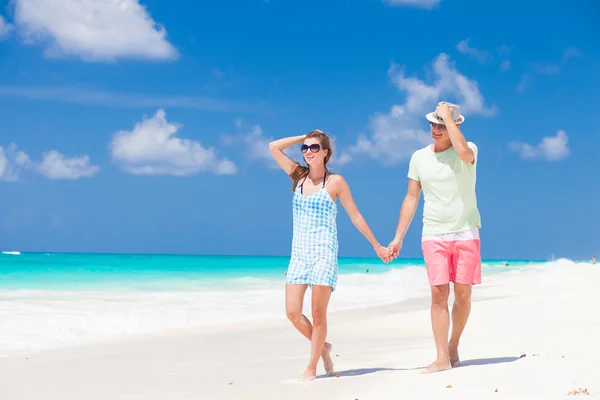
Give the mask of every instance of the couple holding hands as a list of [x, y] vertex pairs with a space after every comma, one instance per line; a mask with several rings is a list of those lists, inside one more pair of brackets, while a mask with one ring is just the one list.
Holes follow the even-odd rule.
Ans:
[[[422, 371], [426, 373], [448, 370], [459, 365], [458, 344], [470, 313], [472, 285], [481, 283], [481, 265], [479, 229], [481, 225], [475, 191], [478, 148], [471, 142], [467, 142], [459, 128], [465, 119], [458, 105], [440, 101], [435, 111], [427, 114], [433, 143], [413, 153], [409, 164], [407, 193], [402, 204], [395, 237], [387, 247], [382, 246], [376, 239], [354, 203], [348, 184], [341, 175], [333, 174], [326, 169], [332, 154], [330, 139], [323, 131], [315, 130], [303, 135], [275, 140], [269, 146], [274, 159], [293, 181], [293, 236], [291, 257], [286, 277], [285, 304], [287, 317], [298, 331], [311, 341], [311, 357], [302, 379], [315, 380], [318, 362], [321, 357], [327, 375], [334, 375], [334, 367], [330, 356], [332, 345], [326, 341], [327, 329], [327, 308], [338, 279], [338, 248], [336, 220], [338, 199], [356, 227], [373, 246], [377, 254], [386, 263], [397, 257], [401, 249], [403, 239], [414, 216], [422, 190], [424, 195], [422, 249], [431, 291], [431, 320], [438, 358]], [[287, 157], [282, 150], [301, 143], [305, 167]], [[304, 295], [309, 285], [312, 291], [312, 324], [302, 312]], [[453, 286], [455, 297], [452, 313], [452, 332], [449, 340], [450, 314], [447, 306], [451, 281]]]

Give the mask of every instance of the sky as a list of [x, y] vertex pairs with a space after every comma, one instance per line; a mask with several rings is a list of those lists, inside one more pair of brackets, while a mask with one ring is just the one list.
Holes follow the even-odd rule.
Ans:
[[[292, 183], [269, 157], [268, 141], [321, 128], [335, 140], [330, 170], [343, 175], [362, 214], [383, 246], [392, 241], [408, 180], [406, 176], [411, 153], [429, 143], [426, 115], [442, 100], [458, 103], [465, 118], [462, 133], [479, 147], [477, 193], [482, 222], [482, 257], [497, 259], [584, 259], [600, 256], [600, 172], [597, 153], [600, 146], [600, 24], [600, 5], [593, 0], [484, 2], [475, 0], [232, 0], [228, 2], [143, 0], [62, 0], [12, 0], [0, 6], [0, 251], [289, 255], [292, 235]], [[338, 201], [339, 256], [375, 257], [372, 247], [354, 227]], [[405, 241], [401, 257], [421, 257], [422, 199]], [[301, 161], [298, 147], [287, 152]]]

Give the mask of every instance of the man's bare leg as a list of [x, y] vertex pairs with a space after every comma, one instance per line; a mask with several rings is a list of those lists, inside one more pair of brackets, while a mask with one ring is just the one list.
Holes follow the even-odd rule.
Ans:
[[[286, 309], [286, 314], [288, 318], [299, 332], [308, 339], [311, 340], [313, 332], [313, 326], [306, 316], [302, 314], [304, 296], [307, 289], [308, 285], [294, 284], [287, 284], [285, 289]], [[330, 354], [332, 347], [330, 343], [325, 343], [322, 355], [324, 367], [328, 375], [333, 374], [333, 363], [331, 359]]]
[[455, 298], [452, 310], [452, 332], [450, 340], [448, 344], [450, 361], [453, 367], [459, 366], [460, 362], [458, 351], [458, 347], [460, 339], [466, 325], [471, 309], [471, 301], [472, 285], [455, 283], [454, 286], [454, 292]]
[[302, 378], [305, 380], [314, 380], [316, 377], [316, 370], [319, 359], [322, 355], [326, 371], [329, 376], [333, 371], [333, 364], [329, 355], [331, 347], [327, 348], [326, 344], [327, 326], [327, 310], [332, 290], [330, 286], [312, 285], [312, 305], [313, 331], [311, 339], [311, 359]]
[[437, 352], [437, 359], [424, 370], [423, 373], [430, 373], [447, 370], [452, 368], [449, 357], [448, 341], [448, 337], [450, 321], [448, 306], [449, 288], [449, 284], [445, 284], [431, 287], [432, 300], [431, 307], [431, 316], [432, 326]]

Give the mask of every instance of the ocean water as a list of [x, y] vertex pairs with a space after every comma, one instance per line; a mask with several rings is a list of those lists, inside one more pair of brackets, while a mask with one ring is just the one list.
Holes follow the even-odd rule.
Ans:
[[[0, 357], [35, 350], [96, 342], [125, 335], [158, 332], [174, 329], [243, 322], [257, 319], [284, 318], [284, 277], [289, 257], [275, 257], [98, 254], [35, 253], [2, 252], [0, 259]], [[340, 275], [338, 285], [330, 304], [330, 311], [395, 303], [427, 294], [429, 290], [422, 259], [398, 259], [388, 265], [372, 258], [339, 258]], [[483, 267], [484, 277], [530, 267], [530, 261], [506, 260], [485, 260]], [[534, 266], [543, 267], [544, 261], [533, 261]], [[310, 301], [305, 301], [305, 311], [309, 310]]]

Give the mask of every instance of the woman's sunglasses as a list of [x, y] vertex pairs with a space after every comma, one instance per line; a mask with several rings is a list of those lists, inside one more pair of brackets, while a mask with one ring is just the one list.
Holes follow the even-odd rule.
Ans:
[[321, 146], [318, 144], [313, 144], [309, 145], [303, 144], [301, 147], [301, 152], [304, 153], [305, 153], [309, 150], [309, 148], [312, 153], [316, 153], [320, 151], [321, 150]]
[[446, 130], [446, 126], [443, 124], [439, 124], [431, 122], [430, 123], [431, 127], [437, 130]]

